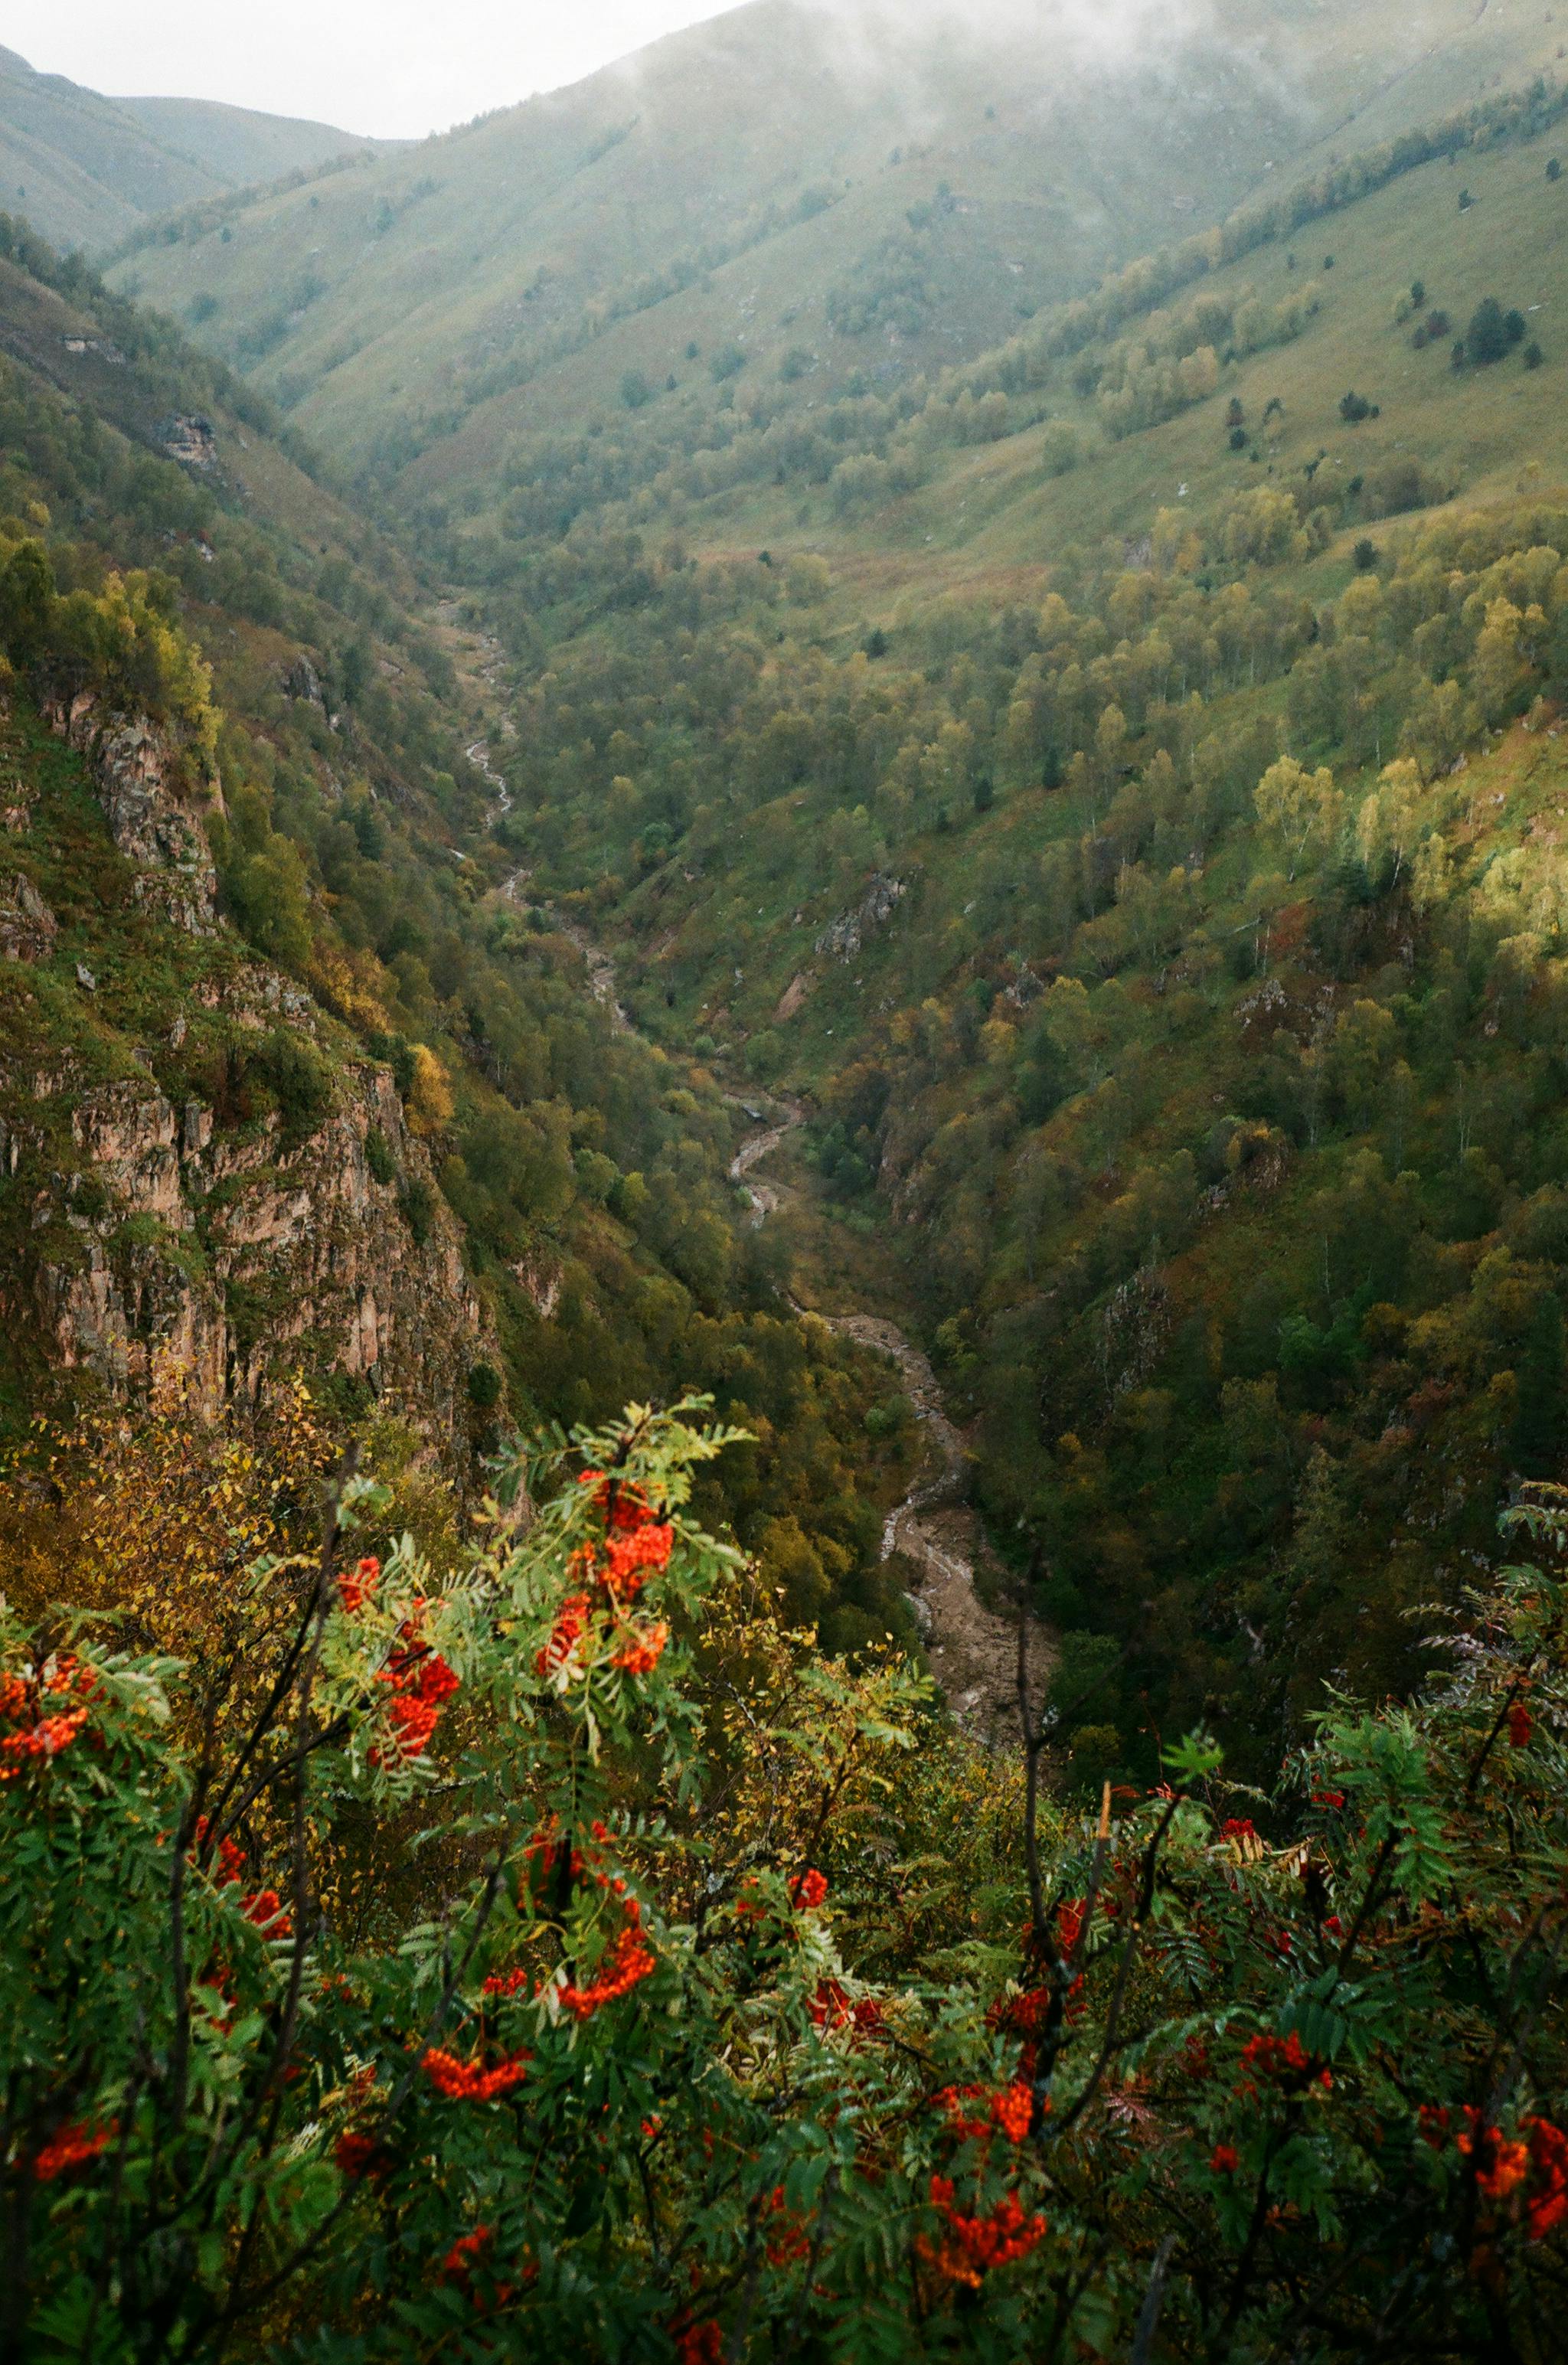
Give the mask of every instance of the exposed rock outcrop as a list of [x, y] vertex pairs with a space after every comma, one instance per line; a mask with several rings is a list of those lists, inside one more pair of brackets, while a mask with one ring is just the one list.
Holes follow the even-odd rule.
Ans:
[[904, 882], [888, 873], [878, 873], [860, 903], [832, 923], [816, 940], [817, 952], [846, 960], [858, 955], [868, 936], [887, 925], [906, 891]]
[[30, 880], [19, 872], [7, 882], [0, 882], [0, 958], [35, 962], [46, 959], [52, 949], [59, 928], [55, 917]]
[[178, 1111], [150, 1080], [119, 1082], [74, 1096], [70, 1126], [81, 1162], [70, 1177], [54, 1173], [36, 1193], [31, 1218], [36, 1248], [14, 1283], [0, 1283], [0, 1304], [10, 1317], [39, 1323], [48, 1362], [90, 1373], [112, 1389], [154, 1394], [177, 1384], [201, 1409], [215, 1410], [229, 1397], [255, 1401], [273, 1379], [299, 1367], [337, 1370], [419, 1409], [426, 1425], [450, 1430], [457, 1422], [468, 1371], [487, 1343], [481, 1306], [464, 1272], [457, 1226], [435, 1191], [425, 1149], [409, 1135], [390, 1073], [366, 1064], [343, 1072], [337, 1106], [304, 1140], [286, 1143], [275, 1116], [241, 1135], [216, 1128], [212, 1110], [193, 1100]]
[[218, 454], [216, 433], [211, 421], [202, 415], [179, 414], [162, 420], [156, 431], [159, 440], [168, 455], [183, 465], [208, 471], [217, 465]]
[[47, 711], [51, 727], [84, 759], [103, 803], [117, 846], [140, 869], [135, 893], [143, 905], [192, 933], [206, 932], [216, 924], [217, 877], [206, 830], [207, 817], [223, 811], [220, 781], [193, 779], [191, 760], [169, 733], [143, 716], [109, 712], [89, 692]]
[[[391, 1070], [364, 1059], [300, 984], [245, 955], [216, 915], [216, 877], [204, 825], [219, 795], [169, 732], [80, 698], [48, 719], [82, 757], [118, 846], [132, 866], [134, 900], [157, 919], [216, 941], [169, 964], [170, 999], [161, 1011], [120, 988], [83, 1024], [23, 991], [12, 995], [13, 1030], [0, 1041], [0, 1317], [24, 1365], [50, 1367], [135, 1398], [179, 1391], [197, 1411], [256, 1400], [297, 1371], [342, 1375], [403, 1407], [442, 1446], [465, 1434], [467, 1383], [475, 1362], [502, 1361], [464, 1266], [460, 1228], [437, 1187], [428, 1149], [409, 1132]], [[28, 875], [0, 877], [0, 954], [36, 962], [53, 947], [57, 923]]]

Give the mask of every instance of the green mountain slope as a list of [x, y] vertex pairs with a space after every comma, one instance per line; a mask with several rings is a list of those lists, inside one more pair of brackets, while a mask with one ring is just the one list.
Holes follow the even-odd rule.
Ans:
[[119, 242], [150, 217], [254, 182], [313, 168], [366, 144], [330, 128], [199, 101], [106, 98], [59, 75], [39, 74], [13, 51], [0, 48], [0, 200], [58, 246], [101, 252]]
[[398, 550], [316, 482], [250, 390], [10, 225], [0, 223], [0, 1057], [1, 1426], [14, 1431], [62, 1388], [169, 1384], [185, 1366], [201, 1398], [252, 1397], [303, 1368], [344, 1415], [383, 1407], [482, 1444], [498, 1418], [583, 1419], [625, 1401], [706, 1387], [757, 1438], [727, 1469], [711, 1507], [770, 1562], [800, 1610], [824, 1613], [846, 1643], [903, 1618], [879, 1559], [881, 1496], [907, 1458], [907, 1424], [864, 1420], [889, 1381], [853, 1351], [801, 1328], [781, 1296], [781, 1251], [745, 1230], [725, 1176], [736, 1124], [711, 1076], [615, 1030], [572, 943], [516, 896], [515, 862], [489, 834], [493, 791], [463, 751], [474, 729], [458, 631]]
[[446, 562], [481, 585], [514, 658], [509, 839], [543, 883], [624, 946], [622, 979], [641, 1025], [816, 1105], [811, 1151], [846, 1264], [869, 1239], [894, 1248], [947, 1384], [974, 1414], [981, 1489], [1004, 1551], [1043, 1555], [1042, 1603], [1101, 1690], [1078, 1747], [1085, 1774], [1150, 1767], [1150, 1720], [1216, 1715], [1270, 1751], [1327, 1673], [1396, 1686], [1410, 1673], [1411, 1604], [1451, 1595], [1514, 1479], [1562, 1470], [1562, 1092], [1561, 703], [1568, 693], [1568, 432], [1563, 420], [1563, 102], [1545, 91], [1317, 182], [1187, 261], [1151, 263], [932, 387], [918, 411], [846, 402], [820, 421], [820, 448], [739, 420], [726, 443], [634, 412], [610, 435], [543, 436], [518, 450], [500, 511], [454, 527]]
[[271, 182], [297, 172], [312, 172], [352, 152], [390, 152], [404, 143], [366, 140], [327, 124], [213, 102], [182, 97], [121, 96], [111, 102], [161, 145], [187, 158], [230, 187]]
[[960, 34], [851, 15], [791, 0], [758, 0], [565, 91], [305, 190], [194, 211], [128, 256], [115, 275], [256, 375], [330, 447], [426, 496], [479, 502], [514, 437], [644, 404], [688, 409], [736, 403], [801, 418], [846, 388], [886, 393], [989, 347], [1044, 305], [1091, 285], [1105, 268], [1211, 220], [1334, 145], [1381, 138], [1550, 59], [1556, 40], [1540, 11], [1480, 12], [1467, 0], [1368, 11], [1337, 0], [1284, 11], [1245, 0], [1184, 12], [1132, 11], [1115, 39], [1092, 38], [1084, 16], [1046, 6]]

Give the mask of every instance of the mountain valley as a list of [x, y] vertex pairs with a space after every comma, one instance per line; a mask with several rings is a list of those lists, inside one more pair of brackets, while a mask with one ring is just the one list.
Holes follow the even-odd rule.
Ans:
[[1568, 2213], [1562, 1960], [1568, 1828], [1568, 18], [1544, 0], [1180, 0], [1173, 7], [752, 0], [591, 75], [420, 142], [373, 142], [189, 101], [109, 101], [1, 55], [0, 304], [0, 1818], [14, 1818], [17, 2056], [0, 2116], [0, 2233], [39, 2303], [27, 2363], [521, 2358], [561, 2339], [619, 2365], [1081, 2358], [1212, 2365], [1551, 2364]]

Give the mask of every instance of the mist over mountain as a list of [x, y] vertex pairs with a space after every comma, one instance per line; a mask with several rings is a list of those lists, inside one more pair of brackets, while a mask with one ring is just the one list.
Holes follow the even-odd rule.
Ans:
[[1338, 0], [1283, 10], [1249, 1], [1171, 11], [1018, 7], [977, 28], [942, 7], [894, 28], [884, 11], [758, 0], [563, 91], [296, 193], [198, 208], [117, 266], [117, 282], [173, 312], [285, 402], [311, 433], [350, 462], [447, 487], [481, 482], [513, 428], [576, 418], [585, 399], [638, 369], [655, 384], [690, 374], [685, 348], [735, 344], [757, 369], [810, 345], [832, 383], [868, 373], [879, 387], [963, 359], [1126, 259], [1214, 220], [1348, 140], [1370, 141], [1437, 115], [1498, 74], [1524, 75], [1556, 45], [1539, 14], [1483, 15], [1457, 0], [1373, 14]]

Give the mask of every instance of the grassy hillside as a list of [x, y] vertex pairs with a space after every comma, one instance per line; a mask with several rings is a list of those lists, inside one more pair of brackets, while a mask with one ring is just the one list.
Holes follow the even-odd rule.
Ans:
[[[735, 1123], [711, 1075], [612, 1031], [575, 947], [507, 889], [515, 863], [487, 832], [492, 792], [461, 751], [473, 727], [467, 699], [417, 577], [395, 548], [336, 501], [276, 440], [265, 406], [208, 362], [6, 223], [0, 227], [0, 611], [16, 721], [6, 741], [15, 915], [41, 895], [60, 931], [6, 968], [7, 1039], [27, 1045], [27, 1075], [163, 1073], [186, 1034], [198, 1069], [211, 1048], [198, 956], [146, 934], [100, 826], [87, 827], [82, 774], [37, 727], [43, 707], [88, 693], [116, 711], [173, 712], [222, 779], [207, 826], [233, 945], [211, 957], [220, 970], [251, 951], [309, 990], [316, 1013], [304, 1033], [390, 1073], [436, 1184], [463, 1227], [466, 1261], [503, 1358], [508, 1409], [518, 1420], [588, 1418], [622, 1401], [708, 1386], [758, 1440], [735, 1456], [712, 1507], [767, 1558], [802, 1611], [827, 1613], [847, 1642], [903, 1615], [878, 1564], [881, 1496], [907, 1458], [909, 1429], [894, 1413], [871, 1448], [863, 1419], [890, 1384], [853, 1351], [803, 1331], [780, 1297], [781, 1253], [745, 1230], [725, 1178]], [[0, 1180], [1, 1222], [21, 1227], [73, 1160], [11, 1110], [29, 1152]], [[18, 1328], [2, 1351], [0, 1407], [14, 1425], [37, 1403], [36, 1344]], [[166, 454], [171, 413], [207, 420], [213, 442], [185, 465]], [[241, 1096], [258, 1126], [275, 1104], [263, 1063]], [[432, 1212], [410, 1188], [402, 1213], [420, 1246]], [[232, 1328], [254, 1335], [254, 1308], [234, 1306]], [[284, 1306], [275, 1362], [294, 1352]], [[494, 1406], [494, 1371], [474, 1405]], [[104, 990], [80, 985], [80, 960]]]
[[844, 391], [889, 395], [993, 344], [1049, 303], [1090, 286], [1105, 268], [1206, 223], [1337, 147], [1380, 139], [1550, 60], [1557, 42], [1544, 8], [1481, 12], [1464, 0], [1369, 12], [1337, 0], [1290, 12], [1246, 0], [1185, 12], [1131, 11], [1113, 41], [1052, 6], [1002, 28], [925, 34], [865, 11], [859, 19], [796, 0], [760, 0], [581, 84], [308, 189], [195, 210], [141, 240], [115, 275], [257, 376], [328, 446], [423, 499], [481, 506], [513, 439], [651, 410], [689, 440], [693, 420], [739, 408], [801, 420]]
[[402, 142], [368, 140], [328, 124], [203, 100], [174, 96], [116, 97], [111, 103], [162, 145], [191, 160], [230, 188], [268, 183], [296, 173], [311, 173], [353, 152], [393, 152]]
[[150, 218], [241, 185], [314, 168], [366, 144], [331, 128], [200, 101], [106, 98], [58, 75], [38, 73], [16, 53], [0, 48], [0, 201], [58, 246], [103, 252]]

